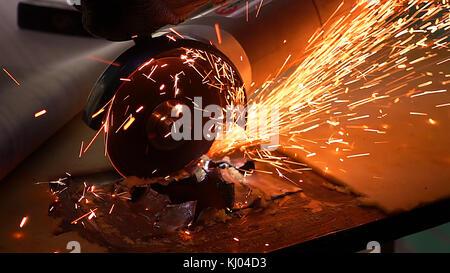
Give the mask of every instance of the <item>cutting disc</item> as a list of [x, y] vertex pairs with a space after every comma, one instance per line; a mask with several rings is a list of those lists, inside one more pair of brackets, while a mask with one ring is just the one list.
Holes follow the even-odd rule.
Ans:
[[[243, 95], [242, 82], [233, 68], [222, 58], [208, 52], [192, 49], [178, 48], [150, 60], [146, 60], [127, 78], [120, 79], [124, 81], [117, 91], [108, 109], [105, 122], [106, 126], [105, 142], [107, 153], [111, 162], [118, 172], [125, 177], [134, 176], [142, 178], [167, 177], [189, 165], [196, 164], [200, 157], [208, 151], [214, 140], [205, 138], [202, 133], [201, 138], [195, 137], [193, 127], [198, 126], [203, 131], [204, 124], [212, 118], [223, 118], [215, 116], [203, 117], [204, 108], [209, 105], [217, 105], [223, 108], [230, 104], [239, 104], [243, 102]], [[189, 136], [179, 140], [172, 136], [172, 128], [175, 122], [185, 115], [186, 110], [190, 111], [190, 123], [185, 123], [179, 130], [188, 131]], [[175, 108], [178, 115], [172, 116]], [[194, 118], [200, 111], [200, 118]], [[202, 106], [198, 103], [200, 97]]]

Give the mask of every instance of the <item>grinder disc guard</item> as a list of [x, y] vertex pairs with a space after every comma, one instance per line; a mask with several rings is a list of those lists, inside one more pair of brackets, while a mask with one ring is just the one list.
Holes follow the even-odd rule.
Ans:
[[[245, 97], [240, 77], [229, 63], [223, 58], [211, 53], [196, 49], [176, 48], [164, 53], [153, 59], [147, 60], [127, 78], [121, 79], [123, 82], [117, 91], [109, 107], [106, 117], [106, 127], [105, 142], [107, 154], [114, 167], [124, 177], [134, 176], [145, 178], [166, 177], [188, 166], [196, 163], [202, 155], [207, 153], [214, 140], [209, 140], [204, 137], [194, 139], [194, 126], [200, 126], [202, 133], [205, 123], [212, 119], [223, 119], [223, 116], [217, 117], [213, 114], [209, 117], [203, 117], [204, 108], [209, 105], [218, 105], [223, 109], [228, 105], [243, 104]], [[190, 128], [180, 127], [184, 132], [188, 130], [190, 137], [176, 140], [172, 137], [171, 132], [174, 123], [183, 116], [182, 106], [190, 108]], [[172, 117], [173, 108], [180, 110], [178, 117]], [[194, 115], [202, 115], [195, 121], [202, 124], [194, 124]], [[198, 105], [194, 98], [201, 99], [202, 105]]]

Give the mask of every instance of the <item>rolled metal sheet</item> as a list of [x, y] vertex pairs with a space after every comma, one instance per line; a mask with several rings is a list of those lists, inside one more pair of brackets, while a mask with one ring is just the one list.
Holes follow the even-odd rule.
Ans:
[[[2, 42], [0, 44], [0, 64], [2, 68], [0, 78], [0, 180], [4, 177], [47, 139], [71, 119], [83, 108], [91, 87], [97, 78], [108, 65], [108, 60], [115, 59], [130, 43], [112, 43], [89, 38], [85, 38], [44, 33], [19, 29], [16, 25], [16, 9], [19, 1], [1, 1], [0, 6], [0, 33]], [[35, 118], [35, 114], [43, 110], [47, 112], [43, 115]]]

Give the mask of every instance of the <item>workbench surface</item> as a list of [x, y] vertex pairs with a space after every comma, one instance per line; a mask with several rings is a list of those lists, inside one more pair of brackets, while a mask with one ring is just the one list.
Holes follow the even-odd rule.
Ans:
[[[286, 251], [356, 251], [364, 249], [369, 241], [388, 241], [444, 223], [448, 222], [449, 201], [445, 200], [411, 211], [388, 216], [376, 208], [360, 205], [357, 197], [334, 185], [312, 171], [307, 171], [289, 177], [299, 182], [302, 191], [279, 198], [269, 202], [262, 208], [248, 208], [238, 211], [224, 223], [218, 222], [193, 230], [189, 236], [180, 231], [169, 235], [146, 238], [145, 244], [124, 248], [118, 245], [106, 245], [100, 233], [83, 233], [75, 224], [72, 231], [55, 236], [54, 232], [60, 222], [49, 216], [47, 212], [49, 205], [54, 197], [50, 194], [48, 185], [36, 185], [38, 174], [45, 173], [45, 167], [54, 168], [58, 158], [49, 156], [61, 150], [69, 152], [68, 144], [78, 146], [79, 142], [74, 140], [87, 132], [79, 128], [80, 121], [75, 117], [74, 121], [53, 137], [0, 184], [0, 199], [2, 224], [0, 228], [0, 252], [67, 252], [66, 246], [69, 241], [79, 241], [83, 252], [131, 251], [136, 252], [268, 252], [277, 250]], [[28, 223], [22, 228], [18, 227], [24, 216], [28, 216]], [[109, 172], [112, 180], [117, 175]]]

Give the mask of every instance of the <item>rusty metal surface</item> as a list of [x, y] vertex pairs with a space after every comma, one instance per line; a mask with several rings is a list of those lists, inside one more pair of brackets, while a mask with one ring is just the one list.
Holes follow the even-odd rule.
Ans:
[[[347, 193], [341, 193], [319, 176], [309, 171], [302, 174], [290, 176], [291, 180], [299, 183], [304, 191], [291, 194], [282, 194], [274, 195], [273, 186], [269, 188], [269, 193], [265, 198], [265, 188], [261, 187], [254, 191], [259, 198], [251, 197], [248, 204], [241, 204], [241, 209], [237, 209], [227, 215], [224, 210], [205, 210], [200, 216], [199, 220], [194, 222], [189, 229], [185, 226], [192, 220], [192, 207], [195, 203], [189, 202], [178, 205], [170, 205], [166, 196], [151, 192], [137, 202], [132, 202], [122, 198], [112, 198], [103, 194], [103, 189], [95, 192], [102, 196], [102, 200], [89, 196], [90, 203], [79, 202], [81, 209], [77, 210], [73, 208], [73, 199], [78, 199], [79, 195], [74, 198], [69, 198], [74, 192], [65, 191], [65, 197], [61, 197], [58, 203], [52, 205], [53, 216], [62, 220], [59, 232], [75, 231], [92, 243], [100, 245], [113, 252], [267, 252], [312, 240], [325, 235], [341, 231], [365, 224], [386, 217], [376, 209], [358, 206], [357, 198]], [[77, 179], [85, 182], [89, 185], [96, 184], [98, 189], [103, 188], [107, 180], [113, 181], [120, 177], [112, 175], [107, 179], [104, 175], [89, 176]], [[260, 180], [271, 180], [273, 184], [287, 183], [285, 179], [265, 173], [257, 175]], [[86, 217], [75, 222], [85, 211], [95, 210], [95, 217], [89, 220]], [[271, 171], [270, 167], [257, 164], [256, 168]], [[237, 193], [237, 198], [242, 200], [239, 196], [244, 194]], [[83, 192], [83, 186], [77, 189]]]

